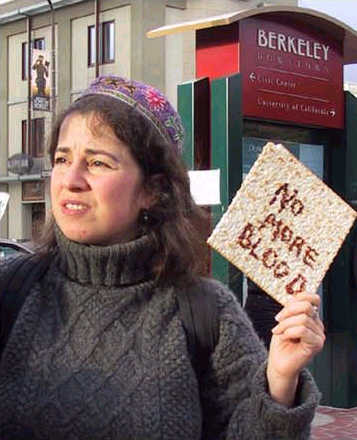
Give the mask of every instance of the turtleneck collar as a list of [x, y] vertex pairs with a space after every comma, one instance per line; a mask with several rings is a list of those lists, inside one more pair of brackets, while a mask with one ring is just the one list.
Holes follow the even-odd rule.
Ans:
[[100, 285], [108, 287], [128, 286], [152, 279], [150, 268], [153, 255], [155, 251], [153, 240], [148, 236], [143, 236], [135, 240], [129, 242], [107, 246], [87, 245], [69, 240], [62, 232], [56, 224], [55, 227], [55, 234], [59, 251], [58, 257], [60, 269], [71, 279], [82, 284]]

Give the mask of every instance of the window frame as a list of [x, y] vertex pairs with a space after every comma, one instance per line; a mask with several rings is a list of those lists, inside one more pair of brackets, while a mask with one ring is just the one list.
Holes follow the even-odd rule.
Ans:
[[[110, 64], [115, 63], [115, 20], [108, 20], [110, 21], [101, 22], [99, 25], [99, 65]], [[94, 67], [96, 62], [96, 56], [95, 25], [88, 26], [87, 41], [88, 48], [87, 53], [87, 63], [88, 67]], [[109, 29], [108, 34], [106, 31], [107, 27]], [[114, 56], [110, 57], [111, 52]], [[112, 47], [110, 46], [112, 41]], [[108, 35], [108, 38], [105, 37]]]
[[22, 42], [22, 59], [21, 57], [22, 63], [22, 80], [27, 80], [28, 70], [28, 46], [27, 48], [28, 43], [26, 42]]
[[[109, 21], [101, 23], [101, 52], [102, 64], [110, 64], [115, 62], [115, 29], [114, 20]], [[111, 29], [112, 31], [112, 44], [113, 46], [111, 51], [111, 31]], [[111, 59], [110, 54], [113, 51], [113, 56]], [[106, 33], [106, 28], [109, 28], [108, 33]], [[106, 36], [108, 36], [108, 42], [106, 37]]]
[[43, 37], [39, 38], [36, 38], [33, 43], [33, 47], [34, 49], [45, 50], [45, 38]]
[[88, 31], [87, 42], [88, 46], [87, 61], [88, 67], [92, 67], [95, 65], [96, 57], [96, 51], [95, 30], [95, 25], [91, 25], [89, 26], [88, 27]]
[[21, 120], [22, 128], [22, 152], [29, 155], [34, 158], [40, 158], [44, 157], [45, 153], [44, 149], [45, 131], [45, 118], [44, 117], [38, 118], [31, 119], [30, 126], [31, 124], [31, 145], [29, 149], [28, 147], [27, 124], [28, 120]]

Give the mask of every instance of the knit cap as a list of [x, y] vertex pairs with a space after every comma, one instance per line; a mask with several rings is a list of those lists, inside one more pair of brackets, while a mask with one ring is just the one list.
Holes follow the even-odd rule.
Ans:
[[113, 75], [97, 77], [81, 95], [79, 99], [88, 95], [99, 94], [108, 96], [121, 101], [134, 108], [146, 118], [156, 129], [164, 139], [167, 142], [172, 145], [178, 154], [182, 152], [184, 137], [184, 129], [179, 115], [172, 106], [164, 95], [159, 90], [152, 86], [141, 82]]

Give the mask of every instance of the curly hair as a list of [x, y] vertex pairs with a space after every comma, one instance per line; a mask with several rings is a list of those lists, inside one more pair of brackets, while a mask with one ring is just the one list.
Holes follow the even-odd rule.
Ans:
[[[203, 226], [208, 224], [207, 212], [196, 205], [191, 196], [188, 173], [182, 160], [171, 145], [166, 142], [143, 116], [133, 108], [124, 103], [106, 96], [96, 95], [88, 95], [74, 102], [58, 118], [51, 132], [48, 151], [52, 165], [58, 141], [61, 126], [65, 118], [75, 113], [83, 115], [95, 114], [96, 120], [112, 128], [117, 137], [128, 145], [131, 153], [142, 171], [144, 188], [152, 195], [153, 203], [143, 221], [143, 215], [139, 215], [138, 221], [141, 234], [152, 235], [156, 248], [152, 263], [152, 271], [159, 285], [179, 285], [191, 283], [195, 277], [206, 274], [207, 270], [207, 246], [205, 242], [205, 234]], [[52, 216], [47, 223], [40, 243], [42, 252], [50, 252], [56, 248], [56, 243], [54, 231], [54, 220]], [[95, 126], [90, 129], [96, 130]]]

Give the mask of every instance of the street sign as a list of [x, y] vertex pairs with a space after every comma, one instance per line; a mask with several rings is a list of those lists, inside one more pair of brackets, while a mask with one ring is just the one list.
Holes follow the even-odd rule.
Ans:
[[243, 81], [243, 111], [245, 116], [299, 123], [336, 128], [344, 128], [343, 61], [342, 47], [332, 36], [324, 35], [310, 27], [298, 27], [294, 20], [274, 18], [252, 18], [244, 20], [240, 23], [240, 47], [241, 53], [240, 70]]

